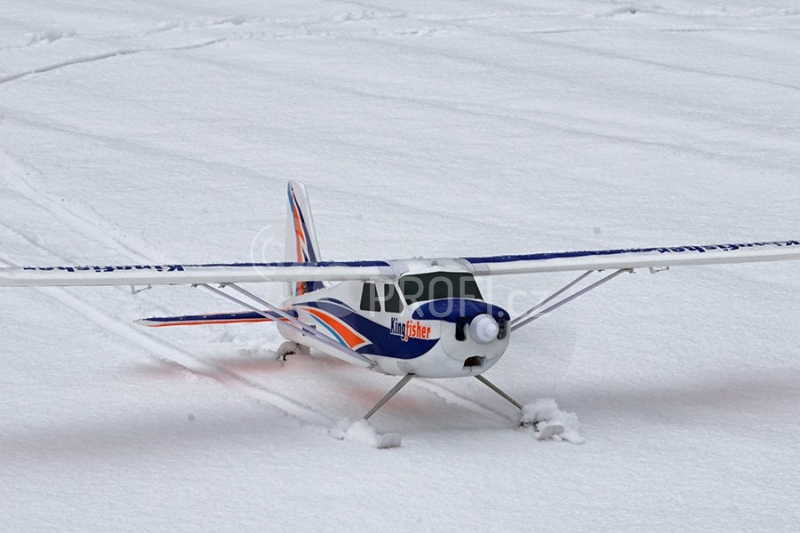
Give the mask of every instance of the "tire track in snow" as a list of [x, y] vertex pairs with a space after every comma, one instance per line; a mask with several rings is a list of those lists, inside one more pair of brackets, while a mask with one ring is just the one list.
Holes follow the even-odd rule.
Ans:
[[[64, 289], [48, 288], [44, 293], [67, 305], [105, 329], [141, 346], [162, 360], [172, 362], [194, 373], [208, 376], [225, 384], [232, 383], [237, 390], [308, 422], [329, 427], [335, 419], [254, 383], [243, 376], [218, 364], [210, 363], [178, 347], [139, 331], [135, 327], [125, 324], [98, 310]], [[79, 209], [67, 203], [57, 201], [41, 191], [26, 176], [31, 172], [7, 154], [0, 152], [0, 168], [5, 168], [7, 180], [12, 189], [42, 208], [79, 233], [100, 242], [123, 255], [144, 263], [152, 263], [154, 258], [163, 256], [144, 243], [131, 244], [101, 229], [110, 226], [103, 219], [84, 209]], [[514, 419], [443, 386], [427, 380], [412, 380], [412, 384], [437, 395], [447, 403], [459, 406], [493, 421], [506, 423]], [[17, 229], [0, 222], [6, 228], [34, 246], [52, 255], [60, 256]], [[205, 369], [212, 369], [227, 377], [221, 381]], [[247, 393], [247, 387], [253, 388], [254, 394]], [[276, 396], [277, 400], [269, 401], [270, 395]], [[66, 258], [58, 257], [64, 261], [69, 262]], [[192, 365], [201, 365], [196, 369]], [[322, 424], [317, 420], [325, 420]]]

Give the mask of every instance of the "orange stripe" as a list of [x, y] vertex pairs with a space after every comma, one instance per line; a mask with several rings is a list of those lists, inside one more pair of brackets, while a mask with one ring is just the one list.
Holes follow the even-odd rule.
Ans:
[[[303, 245], [306, 241], [305, 236], [302, 231], [302, 225], [300, 217], [299, 208], [297, 204], [296, 196], [292, 192], [292, 202], [295, 231], [297, 255], [297, 263], [303, 263]], [[304, 285], [301, 281], [296, 284], [296, 295], [301, 295], [305, 294]]]
[[330, 317], [325, 313], [313, 308], [306, 308], [307, 311], [319, 318], [337, 332], [350, 348], [366, 342], [364, 338], [356, 334], [347, 326], [346, 326], [339, 321]]
[[[297, 263], [303, 263], [302, 244], [301, 240], [303, 239], [301, 231], [301, 227], [298, 208], [297, 207], [296, 199], [293, 195], [293, 209], [295, 232], [296, 241]], [[295, 291], [298, 296], [304, 294], [303, 285], [301, 282], [297, 282]]]

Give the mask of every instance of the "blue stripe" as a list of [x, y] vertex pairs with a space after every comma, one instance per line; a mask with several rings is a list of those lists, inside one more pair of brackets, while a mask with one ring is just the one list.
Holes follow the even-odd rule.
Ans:
[[413, 311], [412, 319], [421, 320], [439, 320], [447, 322], [454, 323], [461, 319], [465, 319], [469, 322], [475, 317], [481, 314], [488, 314], [492, 316], [497, 320], [510, 320], [508, 312], [499, 307], [481, 300], [457, 299], [438, 299], [433, 301], [425, 302]]
[[347, 347], [349, 347], [342, 338], [338, 335], [334, 329], [333, 329], [327, 324], [319, 318], [313, 315], [311, 315], [314, 319], [327, 329], [336, 339], [339, 343]]
[[[288, 185], [287, 190], [290, 207], [293, 216], [295, 208], [299, 216], [301, 226], [301, 230], [303, 234], [308, 254], [301, 247], [300, 251], [303, 257], [305, 263], [317, 261], [317, 256], [311, 240], [309, 232], [306, 226], [303, 212], [298, 205], [293, 191], [291, 185]], [[324, 288], [324, 284], [319, 281], [307, 281], [298, 282], [305, 283], [307, 292], [312, 292]], [[295, 286], [295, 296], [299, 292], [297, 283]]]
[[511, 255], [480, 257], [468, 257], [462, 258], [472, 264], [489, 263], [503, 263], [519, 261], [537, 261], [581, 257], [606, 256], [629, 254], [650, 254], [654, 253], [665, 254], [671, 254], [689, 252], [704, 253], [710, 251], [720, 251], [727, 252], [739, 250], [745, 248], [784, 247], [800, 246], [800, 241], [776, 241], [774, 242], [764, 242], [710, 245], [695, 245], [672, 247], [663, 247], [585, 251], [580, 251], [553, 253], [540, 253], [521, 255]]
[[[603, 250], [593, 251], [579, 251], [555, 253], [541, 253], [522, 255], [510, 255], [479, 257], [466, 257], [461, 259], [473, 264], [505, 263], [519, 261], [539, 261], [565, 258], [655, 253], [664, 254], [689, 252], [702, 253], [709, 251], [721, 251], [726, 252], [739, 250], [745, 248], [780, 248], [800, 246], [800, 240], [788, 241], [762, 242], [752, 243], [667, 247]], [[187, 268], [222, 267], [227, 268], [250, 268], [259, 267], [263, 268], [304, 267], [310, 268], [323, 267], [391, 267], [388, 261], [326, 261], [299, 263], [295, 262], [251, 263], [168, 264], [164, 265], [66, 266], [38, 267], [21, 267], [25, 271], [54, 271], [77, 272], [85, 271], [108, 272], [139, 270], [153, 270], [159, 272], [181, 271]]]
[[[224, 267], [241, 268], [264, 267], [334, 267], [338, 266], [355, 267], [387, 267], [391, 265], [385, 261], [354, 261], [350, 262], [330, 261], [320, 261], [318, 262], [284, 262], [262, 263], [223, 263], [195, 264], [177, 265], [184, 267]], [[146, 269], [151, 267], [148, 265], [141, 265], [141, 267]], [[137, 268], [135, 265], [130, 268]], [[167, 266], [175, 266], [173, 265], [164, 265]]]
[[368, 340], [371, 344], [358, 349], [357, 352], [368, 355], [377, 355], [401, 359], [412, 359], [422, 356], [433, 348], [440, 339], [432, 339], [428, 340], [410, 338], [406, 341], [397, 335], [392, 335], [389, 328], [374, 322], [363, 316], [346, 304], [338, 300], [329, 298], [324, 298], [318, 301], [297, 304], [317, 308], [325, 311], [338, 318]]
[[309, 254], [307, 261], [313, 262], [317, 261], [316, 252], [313, 247], [305, 221], [303, 211], [297, 205], [296, 199], [293, 191], [290, 185], [289, 190], [289, 196], [290, 204], [294, 210], [296, 208], [299, 215], [301, 226], [301, 230], [304, 235]]
[[[244, 312], [238, 313], [226, 313], [198, 315], [175, 316], [169, 317], [152, 317], [143, 320], [152, 322], [165, 323], [198, 322], [203, 321], [245, 320], [252, 319], [266, 319], [262, 314], [254, 312]], [[266, 310], [264, 314], [268, 315], [275, 320], [281, 319], [277, 314]], [[297, 317], [297, 313], [290, 309], [287, 313], [291, 316]]]

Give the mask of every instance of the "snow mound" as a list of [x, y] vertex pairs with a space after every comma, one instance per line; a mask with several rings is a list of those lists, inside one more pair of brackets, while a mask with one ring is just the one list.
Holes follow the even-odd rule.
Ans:
[[383, 434], [379, 433], [367, 420], [361, 419], [354, 422], [352, 420], [345, 418], [334, 425], [329, 431], [330, 435], [337, 439], [371, 446], [377, 448], [388, 448], [397, 447], [401, 444], [401, 439], [400, 435], [395, 433]]
[[520, 423], [525, 430], [531, 432], [536, 439], [543, 440], [565, 441], [575, 444], [581, 444], [586, 441], [579, 433], [580, 424], [575, 413], [561, 411], [553, 398], [542, 398], [523, 406], [520, 418]]

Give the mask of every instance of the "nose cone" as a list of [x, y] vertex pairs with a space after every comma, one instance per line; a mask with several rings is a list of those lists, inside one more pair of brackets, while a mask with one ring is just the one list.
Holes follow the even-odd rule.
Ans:
[[473, 318], [473, 319], [469, 327], [469, 336], [476, 342], [482, 344], [486, 344], [496, 339], [499, 333], [499, 326], [496, 320], [490, 315], [486, 314], [482, 314]]

